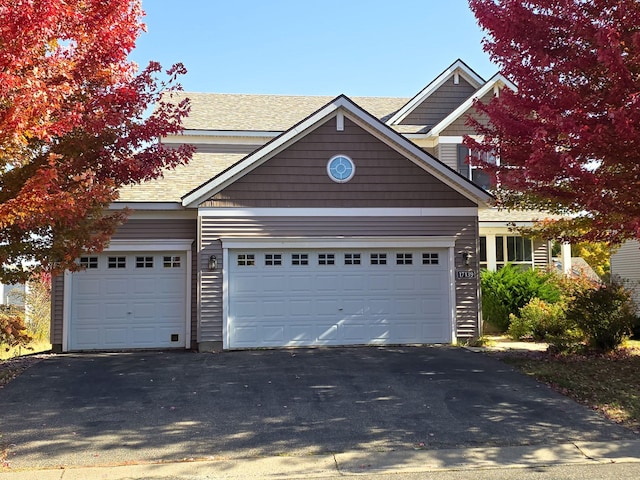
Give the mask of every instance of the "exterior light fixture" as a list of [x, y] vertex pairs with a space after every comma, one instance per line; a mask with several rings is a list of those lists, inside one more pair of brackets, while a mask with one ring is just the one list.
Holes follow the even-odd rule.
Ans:
[[208, 270], [211, 271], [215, 271], [217, 268], [217, 258], [215, 255], [211, 255], [209, 258], [208, 265]]

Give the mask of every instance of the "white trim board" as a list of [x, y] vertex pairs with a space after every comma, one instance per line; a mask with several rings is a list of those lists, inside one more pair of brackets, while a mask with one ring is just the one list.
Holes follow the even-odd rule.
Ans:
[[241, 218], [260, 217], [477, 217], [478, 209], [473, 207], [429, 208], [231, 208], [203, 207], [198, 210], [198, 217], [237, 217]]
[[226, 250], [231, 249], [301, 249], [334, 248], [341, 249], [358, 248], [452, 248], [455, 244], [456, 236], [423, 236], [421, 237], [287, 237], [239, 238], [233, 237], [221, 238], [222, 248]]

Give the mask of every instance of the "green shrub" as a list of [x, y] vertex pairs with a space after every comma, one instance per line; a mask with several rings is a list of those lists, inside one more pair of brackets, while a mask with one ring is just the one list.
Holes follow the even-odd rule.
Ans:
[[525, 306], [520, 309], [518, 316], [510, 313], [510, 324], [508, 330], [508, 335], [515, 339], [532, 338], [533, 340], [540, 341], [546, 340], [548, 335], [555, 335], [563, 333], [567, 327], [564, 310], [563, 302], [549, 303], [534, 296]]
[[531, 299], [536, 297], [549, 303], [554, 303], [560, 300], [561, 293], [556, 280], [556, 275], [552, 273], [543, 273], [529, 269], [522, 269], [509, 264], [496, 272], [484, 271], [481, 276], [482, 300], [482, 307], [483, 319], [503, 332], [508, 330], [511, 314], [517, 316], [521, 308], [525, 306]]
[[601, 351], [611, 351], [620, 346], [625, 337], [629, 335], [634, 324], [636, 307], [632, 299], [631, 292], [619, 283], [613, 282], [584, 292], [576, 297], [569, 303], [567, 311], [567, 318], [583, 331], [587, 342], [591, 347]]

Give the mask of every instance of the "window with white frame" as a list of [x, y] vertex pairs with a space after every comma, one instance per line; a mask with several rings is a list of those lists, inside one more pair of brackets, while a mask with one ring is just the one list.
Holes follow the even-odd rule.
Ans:
[[484, 152], [474, 152], [464, 145], [458, 145], [457, 154], [457, 171], [463, 176], [482, 188], [486, 190], [492, 188], [490, 176], [482, 170], [479, 166], [471, 164], [469, 161], [469, 157], [480, 155], [482, 160], [494, 164], [498, 163], [495, 155], [488, 154]]
[[521, 265], [528, 268], [533, 268], [533, 247], [532, 240], [521, 236], [495, 236], [496, 258], [496, 266], [498, 269], [509, 263], [516, 265]]

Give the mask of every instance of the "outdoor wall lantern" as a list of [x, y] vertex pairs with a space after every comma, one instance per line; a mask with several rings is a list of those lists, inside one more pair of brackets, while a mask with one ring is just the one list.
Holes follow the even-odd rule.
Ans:
[[467, 252], [463, 252], [462, 254], [462, 258], [464, 265], [470, 265], [471, 255], [471, 254]]
[[214, 254], [209, 257], [208, 266], [209, 271], [215, 271], [217, 268], [217, 258]]

